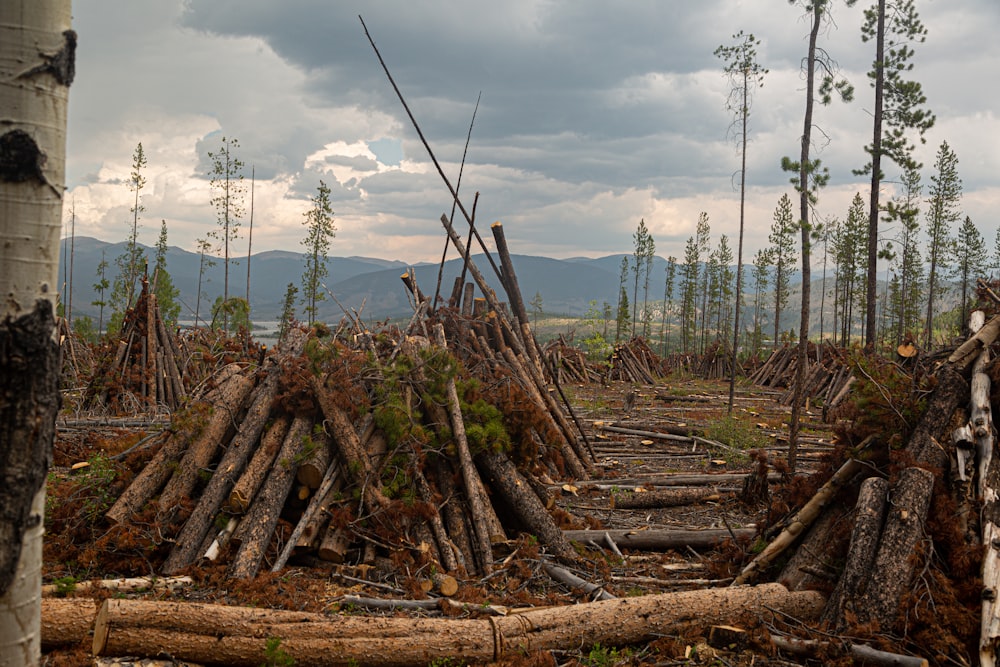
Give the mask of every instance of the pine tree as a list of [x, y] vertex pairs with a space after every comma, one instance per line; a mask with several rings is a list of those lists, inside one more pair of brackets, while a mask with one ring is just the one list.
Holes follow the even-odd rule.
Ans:
[[196, 241], [198, 246], [199, 258], [199, 269], [196, 300], [195, 315], [195, 327], [199, 326], [200, 316], [200, 306], [203, 295], [204, 297], [203, 286], [210, 280], [204, 276], [206, 271], [216, 264], [210, 255], [212, 248], [210, 243], [207, 238], [201, 238]]
[[[707, 323], [709, 287], [710, 283], [709, 274], [709, 265], [706, 260], [703, 265], [701, 286], [702, 290], [701, 309], [701, 339], [700, 352], [704, 353], [707, 341]], [[707, 258], [710, 247], [710, 228], [708, 214], [701, 211], [696, 227], [695, 241], [698, 247], [699, 258], [703, 256]]]
[[316, 193], [312, 200], [312, 208], [304, 214], [305, 219], [303, 223], [307, 229], [307, 236], [301, 243], [307, 248], [306, 257], [306, 266], [302, 281], [303, 302], [309, 326], [313, 325], [316, 320], [318, 312], [318, 303], [324, 300], [323, 281], [328, 274], [327, 262], [330, 240], [335, 234], [336, 229], [333, 223], [333, 213], [330, 200], [330, 188], [321, 180]]
[[94, 283], [92, 287], [99, 297], [90, 304], [99, 307], [99, 313], [98, 334], [103, 333], [103, 314], [104, 308], [108, 303], [104, 296], [110, 285], [106, 275], [108, 264], [105, 258], [105, 250], [102, 249], [102, 258], [97, 268], [97, 273], [98, 281]]
[[662, 340], [661, 355], [666, 356], [668, 352], [669, 344], [668, 314], [672, 314], [673, 310], [673, 297], [677, 271], [677, 258], [673, 256], [668, 256], [665, 272], [666, 274], [662, 316], [661, 331]]
[[[810, 17], [809, 44], [804, 68], [806, 97], [799, 156], [796, 162], [786, 157], [782, 159], [782, 169], [798, 173], [792, 180], [799, 195], [799, 218], [798, 223], [801, 239], [801, 257], [802, 271], [799, 337], [796, 372], [794, 381], [789, 433], [788, 464], [792, 472], [796, 469], [799, 423], [803, 398], [803, 388], [808, 360], [807, 354], [810, 320], [811, 273], [811, 239], [813, 227], [810, 221], [810, 210], [817, 202], [819, 189], [825, 186], [829, 177], [819, 160], [810, 158], [814, 123], [814, 108], [818, 92], [820, 104], [829, 104], [835, 91], [844, 101], [849, 99], [854, 91], [845, 80], [835, 80], [833, 63], [828, 54], [816, 45], [821, 27], [829, 21], [830, 0], [804, 0], [803, 4]], [[822, 78], [817, 92], [816, 85], [817, 68], [827, 73]]]
[[627, 294], [625, 287], [627, 280], [629, 268], [629, 261], [627, 256], [623, 256], [621, 262], [620, 269], [619, 292], [618, 304], [616, 316], [616, 322], [615, 343], [617, 344], [628, 330], [628, 324], [629, 312]]
[[[737, 258], [736, 288], [736, 306], [733, 319], [733, 344], [734, 362], [739, 344], [740, 316], [742, 296], [743, 250], [745, 219], [745, 203], [747, 164], [746, 158], [750, 110], [753, 98], [752, 91], [763, 85], [763, 80], [768, 71], [757, 62], [757, 48], [761, 43], [752, 34], [746, 35], [742, 31], [732, 36], [736, 44], [729, 47], [719, 46], [713, 54], [727, 62], [724, 71], [730, 79], [731, 88], [726, 107], [734, 113], [733, 128], [739, 127], [738, 142], [741, 160], [740, 179], [740, 217]], [[736, 364], [732, 363], [730, 379], [728, 410], [732, 411], [734, 403]]]
[[763, 336], [761, 322], [761, 315], [764, 295], [769, 287], [771, 263], [771, 252], [767, 249], [759, 249], [755, 255], [752, 265], [751, 272], [755, 285], [753, 330], [751, 336], [751, 347], [755, 355], [761, 351]]
[[167, 269], [166, 259], [167, 249], [167, 228], [165, 220], [161, 220], [161, 228], [156, 247], [154, 280], [154, 291], [161, 317], [167, 326], [174, 326], [180, 313], [181, 307], [178, 299], [180, 292], [175, 286]]
[[278, 340], [279, 342], [283, 341], [290, 328], [294, 325], [295, 317], [295, 303], [297, 299], [298, 289], [293, 283], [288, 283], [283, 301], [282, 310], [279, 323]]
[[647, 249], [651, 239], [643, 218], [641, 219], [636, 231], [633, 235], [634, 249], [632, 267], [634, 278], [634, 284], [632, 300], [632, 314], [631, 333], [634, 338], [636, 332], [636, 324], [638, 320], [637, 312], [638, 304], [638, 289], [641, 276], [645, 270]]
[[643, 310], [643, 338], [649, 338], [652, 319], [652, 310], [649, 305], [648, 294], [650, 279], [655, 258], [655, 243], [652, 235], [648, 233], [644, 256], [644, 287]]
[[[240, 221], [244, 213], [243, 203], [245, 192], [242, 171], [244, 164], [235, 154], [240, 145], [237, 139], [222, 136], [219, 150], [207, 152], [212, 165], [210, 174], [212, 194], [211, 203], [216, 211], [218, 228], [208, 234], [218, 243], [218, 247], [223, 253], [224, 277], [223, 304], [229, 300], [229, 290], [230, 244], [239, 238]], [[223, 317], [222, 322], [223, 328], [228, 329], [229, 308], [212, 309], [221, 310]]]
[[532, 307], [533, 319], [533, 325], [536, 329], [538, 324], [538, 319], [543, 313], [543, 298], [540, 292], [536, 291], [535, 297], [528, 303]]
[[898, 196], [887, 204], [887, 219], [899, 222], [899, 229], [895, 238], [900, 249], [896, 280], [890, 283], [890, 302], [895, 312], [892, 336], [897, 344], [901, 344], [907, 335], [916, 333], [921, 325], [921, 305], [923, 301], [923, 268], [919, 245], [919, 211], [921, 191], [920, 174], [916, 169], [908, 169], [901, 176], [902, 190]]
[[865, 203], [860, 193], [856, 193], [844, 222], [838, 225], [832, 241], [834, 257], [837, 268], [837, 286], [838, 294], [835, 300], [835, 308], [839, 307], [839, 318], [841, 325], [840, 345], [846, 345], [854, 333], [855, 313], [863, 309], [866, 302], [864, 297], [867, 256], [867, 212]]
[[787, 194], [783, 194], [774, 212], [769, 238], [770, 263], [774, 268], [774, 333], [773, 344], [775, 348], [779, 345], [782, 311], [789, 298], [790, 275], [793, 269], [795, 260], [795, 242], [794, 233], [798, 230], [793, 216], [791, 200]]
[[927, 32], [917, 13], [914, 0], [879, 0], [865, 12], [865, 22], [862, 28], [862, 41], [875, 41], [876, 55], [869, 76], [875, 95], [873, 114], [873, 141], [864, 148], [871, 160], [857, 174], [871, 174], [870, 202], [868, 214], [866, 281], [866, 321], [865, 346], [873, 350], [875, 338], [877, 264], [880, 185], [883, 178], [882, 157], [886, 158], [904, 170], [919, 169], [921, 165], [913, 157], [915, 146], [907, 134], [915, 132], [923, 144], [925, 132], [934, 125], [935, 115], [922, 107], [927, 102], [920, 83], [903, 78], [913, 69], [913, 44], [925, 42]]
[[120, 256], [115, 259], [118, 273], [113, 283], [110, 298], [112, 313], [109, 330], [117, 331], [127, 310], [133, 306], [136, 295], [136, 284], [145, 272], [145, 251], [138, 243], [139, 220], [145, 208], [141, 202], [141, 193], [147, 181], [143, 173], [147, 163], [142, 144], [139, 142], [133, 154], [132, 170], [127, 185], [135, 197], [130, 208], [131, 218], [125, 248]]
[[930, 349], [933, 333], [933, 318], [936, 298], [943, 292], [942, 277], [946, 275], [951, 265], [950, 261], [952, 244], [951, 228], [960, 218], [959, 205], [962, 193], [962, 182], [957, 172], [958, 158], [946, 142], [942, 142], [937, 153], [934, 168], [935, 172], [931, 177], [932, 184], [929, 190], [928, 209], [926, 216], [928, 243], [927, 303], [925, 323], [925, 348]]
[[959, 329], [967, 325], [972, 287], [976, 278], [985, 276], [987, 261], [986, 243], [982, 235], [969, 216], [966, 216], [958, 232], [956, 247], [955, 276], [959, 283], [960, 304], [958, 325]]
[[685, 247], [685, 261], [683, 266], [681, 288], [681, 325], [682, 349], [685, 354], [691, 352], [693, 347], [696, 333], [697, 309], [697, 293], [699, 281], [700, 261], [700, 255], [696, 237], [688, 237]]

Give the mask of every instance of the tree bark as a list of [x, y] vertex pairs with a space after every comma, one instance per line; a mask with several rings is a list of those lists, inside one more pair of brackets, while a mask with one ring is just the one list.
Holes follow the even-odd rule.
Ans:
[[59, 407], [59, 349], [53, 337], [64, 185], [68, 89], [74, 77], [76, 33], [71, 30], [71, 1], [10, 0], [0, 3], [0, 238], [0, 384], [0, 665], [35, 665], [40, 660], [41, 556], [46, 476], [51, 460], [56, 418]]
[[[846, 562], [837, 584], [827, 603], [822, 620], [837, 632], [843, 631], [846, 626], [845, 612], [857, 613], [853, 606], [863, 593], [870, 577], [885, 519], [889, 487], [888, 481], [880, 477], [871, 477], [862, 482], [856, 506], [855, 520]], [[899, 554], [900, 558], [905, 558], [905, 554]]]
[[286, 415], [279, 415], [274, 421], [263, 436], [250, 461], [231, 491], [225, 509], [232, 514], [242, 514], [246, 512], [267, 475], [279, 451], [290, 426], [292, 419]]
[[563, 530], [564, 536], [569, 540], [583, 543], [602, 540], [606, 534], [622, 549], [663, 551], [690, 547], [698, 549], [712, 548], [734, 537], [738, 539], [751, 539], [756, 533], [756, 529], [709, 529], [679, 530], [667, 529], [635, 530], [624, 529], [610, 530]]
[[186, 447], [195, 446], [202, 440], [219, 442], [224, 439], [242, 410], [243, 404], [253, 387], [253, 381], [241, 375], [234, 375], [209, 396], [212, 413], [193, 443], [189, 445], [190, 434], [182, 431], [173, 434], [157, 451], [142, 470], [104, 515], [112, 523], [123, 523], [131, 520], [131, 515], [139, 511], [157, 493], [170, 476], [174, 464], [184, 453]]
[[477, 454], [475, 461], [481, 468], [492, 489], [503, 497], [518, 518], [531, 533], [554, 554], [562, 558], [571, 560], [575, 559], [575, 552], [531, 487], [506, 455], [501, 452], [484, 451]]
[[691, 488], [678, 488], [676, 489], [665, 489], [642, 493], [621, 493], [612, 496], [612, 507], [622, 509], [637, 509], [660, 508], [693, 504], [715, 500], [720, 500], [721, 496], [715, 489]]
[[476, 620], [347, 616], [198, 604], [116, 599], [105, 600], [95, 624], [93, 650], [94, 656], [171, 654], [174, 658], [215, 665], [256, 666], [264, 662], [268, 638], [281, 637], [279, 648], [301, 665], [330, 665], [332, 656], [339, 663], [385, 667], [432, 663], [450, 658], [476, 663], [494, 662], [541, 650], [576, 650], [582, 647], [641, 643], [668, 634], [689, 623], [709, 624], [730, 621], [737, 615], [752, 614], [768, 621], [782, 614], [804, 621], [815, 619], [823, 608], [823, 595], [813, 591], [790, 593], [777, 583], [758, 586], [700, 590], [616, 599], [575, 605], [538, 609], [504, 617]]
[[869, 583], [861, 597], [855, 603], [858, 622], [864, 624], [876, 622], [883, 631], [891, 631], [897, 617], [900, 601], [910, 584], [910, 580], [916, 564], [916, 559], [912, 557], [923, 535], [924, 525], [934, 483], [934, 475], [923, 469], [913, 467], [904, 469], [892, 493], [891, 504], [869, 577]]
[[41, 647], [46, 650], [79, 644], [89, 638], [99, 607], [100, 601], [90, 598], [45, 598], [41, 604]]
[[281, 511], [294, 482], [297, 465], [296, 458], [302, 450], [304, 438], [311, 432], [313, 423], [311, 418], [296, 417], [292, 423], [269, 475], [246, 515], [241, 522], [234, 539], [238, 536], [240, 544], [227, 570], [227, 575], [233, 578], [253, 578], [258, 572], [280, 517]]

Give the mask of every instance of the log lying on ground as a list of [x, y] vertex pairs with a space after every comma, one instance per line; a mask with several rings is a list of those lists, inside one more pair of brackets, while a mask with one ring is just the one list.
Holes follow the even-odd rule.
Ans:
[[621, 548], [637, 550], [660, 550], [683, 549], [687, 547], [698, 549], [711, 549], [734, 537], [738, 540], [751, 539], [756, 533], [756, 529], [728, 529], [673, 530], [669, 529], [634, 530], [627, 529], [607, 530], [564, 530], [563, 533], [567, 539], [585, 544], [591, 541], [601, 542], [606, 534]]
[[113, 599], [104, 602], [95, 624], [93, 655], [158, 655], [165, 652], [179, 659], [218, 665], [243, 665], [256, 667], [265, 661], [268, 641], [280, 637], [279, 648], [299, 665], [329, 665], [332, 657], [342, 664], [356, 663], [375, 667], [425, 664], [450, 658], [474, 662], [496, 661], [541, 650], [568, 650], [598, 644], [609, 646], [641, 643], [674, 631], [683, 623], [723, 623], [747, 614], [767, 620], [783, 614], [803, 621], [816, 619], [825, 601], [819, 592], [790, 593], [777, 583], [758, 586], [700, 590], [618, 599], [528, 611], [511, 616], [478, 620], [333, 616], [311, 613], [184, 603]]
[[620, 509], [642, 509], [672, 507], [721, 500], [721, 495], [715, 489], [691, 488], [679, 488], [675, 489], [664, 489], [646, 492], [629, 492], [613, 494], [611, 498], [611, 506]]
[[41, 647], [46, 650], [79, 644], [89, 638], [99, 607], [99, 601], [89, 598], [43, 598], [41, 606]]

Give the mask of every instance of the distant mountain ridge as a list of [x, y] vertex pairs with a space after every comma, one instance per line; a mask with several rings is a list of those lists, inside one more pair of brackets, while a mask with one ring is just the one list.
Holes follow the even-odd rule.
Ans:
[[[319, 306], [319, 318], [337, 322], [343, 314], [341, 307], [357, 312], [366, 320], [380, 320], [409, 316], [412, 311], [407, 292], [400, 278], [412, 266], [417, 283], [425, 294], [432, 295], [437, 287], [439, 265], [354, 256], [330, 258], [327, 264], [329, 275], [324, 282], [341, 306], [328, 296]], [[512, 258], [524, 300], [531, 301], [537, 293], [542, 295], [544, 313], [583, 316], [590, 301], [616, 303], [619, 279], [617, 268], [623, 255], [595, 259], [579, 258], [564, 260], [515, 254]], [[301, 286], [305, 265], [305, 254], [281, 250], [270, 250], [251, 255], [250, 290], [251, 317], [257, 321], [278, 320], [288, 283]], [[111, 243], [88, 237], [76, 237], [73, 243], [73, 314], [97, 317], [98, 307], [91, 304], [99, 298], [93, 285], [98, 281], [97, 270], [102, 258], [108, 263], [106, 277], [111, 283], [118, 271], [114, 260], [123, 253], [125, 242]], [[182, 308], [181, 319], [192, 319], [196, 308], [200, 255], [176, 247], [168, 247], [167, 269], [180, 293]], [[215, 264], [204, 270], [200, 316], [205, 317], [213, 302], [223, 291], [223, 270], [221, 258], [211, 257]], [[229, 278], [229, 296], [245, 296], [247, 292], [246, 256], [231, 259]], [[461, 270], [461, 261], [454, 257], [444, 263], [440, 291], [442, 298], [447, 299]], [[495, 291], [505, 299], [498, 280], [484, 255], [475, 253], [472, 258]], [[650, 300], [662, 299], [665, 260], [659, 260], [659, 268], [654, 267], [649, 296]], [[61, 296], [66, 293], [65, 275], [69, 273], [70, 238], [62, 239], [60, 269]], [[156, 250], [142, 245], [151, 264]], [[296, 313], [302, 315], [302, 305], [296, 303]]]

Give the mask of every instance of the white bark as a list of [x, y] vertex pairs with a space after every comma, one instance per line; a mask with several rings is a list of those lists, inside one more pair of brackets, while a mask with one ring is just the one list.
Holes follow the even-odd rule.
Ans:
[[[75, 35], [71, 33], [71, 0], [3, 0], [0, 4], [0, 145], [5, 153], [0, 165], [0, 327], [8, 324], [36, 310], [39, 299], [55, 303], [64, 182], [67, 98], [72, 76]], [[40, 661], [41, 565], [42, 517], [44, 513], [44, 478], [40, 489], [33, 495], [14, 580], [0, 599], [0, 665], [35, 665]], [[19, 443], [4, 442], [0, 434], [0, 452], [23, 451]], [[36, 443], [34, 451], [46, 454], [51, 450], [51, 430], [47, 442]]]
[[[995, 545], [1000, 537], [1000, 528], [997, 524], [997, 508], [1000, 504], [997, 486], [998, 478], [992, 464], [995, 436], [990, 399], [990, 378], [986, 371], [991, 358], [988, 344], [980, 352], [972, 366], [970, 417], [967, 436], [974, 438], [976, 454], [978, 459], [977, 475], [978, 479], [977, 492], [983, 503], [982, 522], [982, 542], [986, 547], [982, 562], [983, 596], [981, 615], [980, 662], [984, 667], [992, 667], [996, 664], [998, 643], [1000, 643], [1000, 605], [997, 596], [1000, 592], [1000, 553]], [[975, 334], [982, 330], [985, 318], [982, 311], [975, 311], [970, 318], [970, 330]]]

